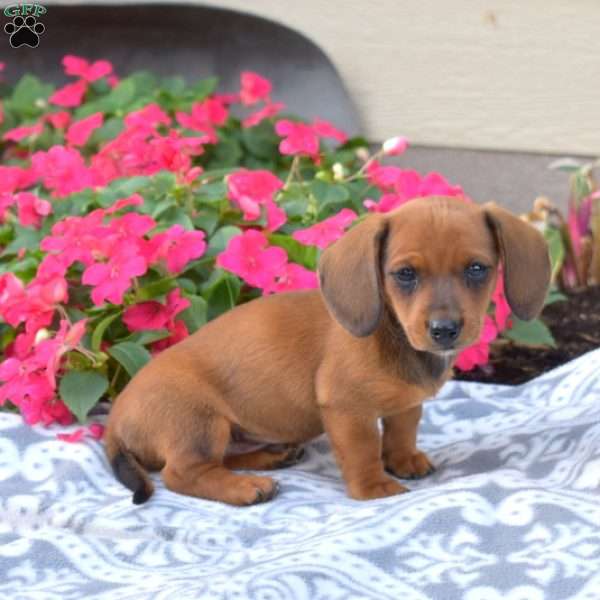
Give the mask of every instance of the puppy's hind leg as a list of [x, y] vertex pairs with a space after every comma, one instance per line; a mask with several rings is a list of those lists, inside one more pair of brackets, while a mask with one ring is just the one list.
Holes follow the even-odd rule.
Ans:
[[225, 466], [231, 469], [270, 470], [290, 467], [298, 463], [302, 458], [304, 454], [304, 448], [294, 445], [285, 445], [280, 447], [273, 446], [242, 454], [229, 455], [225, 457], [224, 462]]
[[197, 432], [202, 431], [202, 441], [189, 436], [179, 436], [166, 453], [166, 463], [160, 474], [167, 488], [179, 493], [240, 506], [264, 502], [274, 497], [278, 490], [277, 482], [268, 477], [235, 474], [224, 465], [224, 454], [230, 438], [231, 427], [227, 419], [219, 415], [204, 416], [204, 421]]

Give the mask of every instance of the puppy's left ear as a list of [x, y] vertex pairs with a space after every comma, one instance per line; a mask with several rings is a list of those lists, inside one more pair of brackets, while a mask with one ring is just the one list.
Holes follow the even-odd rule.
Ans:
[[532, 226], [491, 201], [483, 206], [488, 224], [496, 238], [503, 264], [505, 291], [509, 305], [519, 319], [529, 320], [537, 316], [541, 310], [549, 287], [551, 275], [551, 266], [547, 244], [542, 234]]

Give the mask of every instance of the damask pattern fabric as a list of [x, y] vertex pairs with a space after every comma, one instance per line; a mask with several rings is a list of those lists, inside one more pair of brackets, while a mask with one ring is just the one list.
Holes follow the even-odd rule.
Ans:
[[113, 479], [99, 442], [69, 444], [56, 439], [56, 430], [26, 427], [16, 415], [0, 413], [0, 599], [123, 599], [340, 600], [344, 599], [591, 600], [600, 598], [600, 349], [521, 387], [516, 388], [454, 382], [447, 385], [437, 399], [427, 403], [419, 443], [438, 467], [435, 475], [408, 484], [412, 492], [397, 497], [362, 503], [348, 499], [327, 441], [323, 436], [307, 446], [306, 458], [296, 467], [274, 473], [281, 485], [279, 497], [267, 504], [241, 509], [177, 495], [165, 490], [156, 475], [157, 491], [147, 505], [133, 506], [130, 493]]

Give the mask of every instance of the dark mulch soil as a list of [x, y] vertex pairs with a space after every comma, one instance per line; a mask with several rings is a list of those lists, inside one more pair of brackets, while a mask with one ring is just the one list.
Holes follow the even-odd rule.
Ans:
[[455, 380], [476, 381], [489, 383], [520, 384], [569, 361], [587, 352], [600, 347], [600, 285], [577, 292], [569, 293], [567, 301], [557, 302], [545, 308], [542, 314], [542, 319], [551, 330], [557, 342], [557, 348], [529, 348], [502, 341], [493, 345], [489, 364], [469, 372], [456, 372]]

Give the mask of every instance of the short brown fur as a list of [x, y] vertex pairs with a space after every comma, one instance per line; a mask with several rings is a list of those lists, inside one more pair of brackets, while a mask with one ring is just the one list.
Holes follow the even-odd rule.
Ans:
[[[144, 502], [153, 491], [145, 470], [160, 470], [166, 486], [177, 492], [243, 506], [272, 498], [278, 487], [271, 477], [234, 473], [231, 469], [267, 469], [290, 465], [300, 457], [297, 446], [326, 431], [351, 497], [362, 500], [403, 493], [407, 489], [385, 471], [402, 478], [422, 477], [433, 469], [430, 460], [415, 446], [422, 402], [435, 394], [450, 375], [456, 353], [478, 339], [495, 282], [497, 267], [502, 260], [508, 300], [519, 318], [532, 318], [541, 308], [551, 276], [548, 252], [541, 234], [495, 204], [480, 206], [451, 198], [435, 197], [414, 201], [389, 214], [369, 216], [323, 253], [319, 267], [321, 290], [267, 296], [235, 308], [153, 359], [136, 375], [120, 395], [109, 417], [106, 435], [108, 456], [118, 478], [134, 492], [134, 502]], [[460, 334], [450, 349], [441, 350], [431, 336], [430, 323], [436, 319], [451, 319], [461, 324]], [[239, 432], [278, 446], [236, 457], [226, 456], [232, 434]], [[465, 270], [474, 260], [489, 267], [489, 276], [476, 285], [465, 281]], [[408, 266], [416, 270], [419, 282], [410, 292], [398, 284], [398, 270]], [[383, 436], [376, 425], [383, 418]]]

